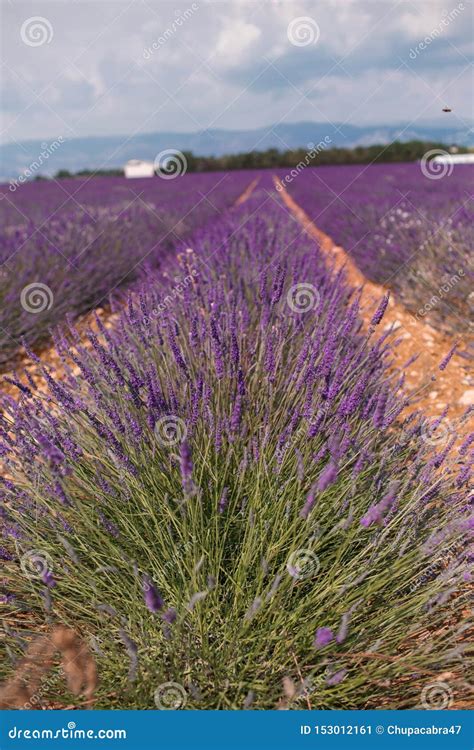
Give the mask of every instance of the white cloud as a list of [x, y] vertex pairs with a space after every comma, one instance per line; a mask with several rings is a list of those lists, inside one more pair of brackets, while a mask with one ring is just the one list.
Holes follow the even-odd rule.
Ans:
[[213, 64], [217, 63], [221, 66], [226, 67], [234, 67], [238, 65], [251, 54], [251, 50], [253, 43], [261, 36], [261, 32], [259, 28], [253, 24], [244, 21], [240, 19], [230, 19], [226, 21], [224, 28], [220, 31], [215, 49], [215, 54], [216, 58]]
[[[2, 8], [3, 106], [10, 113], [3, 119], [1, 141], [56, 137], [60, 127], [66, 136], [165, 130], [191, 131], [206, 127], [253, 128], [277, 121], [318, 120], [385, 123], [410, 119], [427, 106], [425, 117], [440, 116], [439, 96], [448, 100], [457, 116], [471, 118], [468, 72], [461, 74], [467, 63], [473, 5], [464, 0], [465, 10], [416, 60], [409, 59], [410, 48], [432, 31], [450, 5], [443, 0], [379, 1], [369, 0], [328, 0], [321, 4], [310, 0], [229, 0], [211, 3], [196, 0], [197, 10], [146, 60], [142, 53], [171, 26], [178, 13], [175, 0], [59, 2], [55, 0], [42, 0], [41, 13], [54, 27], [52, 43], [34, 48], [25, 46], [18, 33], [25, 18], [38, 14], [37, 2], [4, 3]], [[299, 16], [313, 17], [321, 32], [317, 44], [299, 48], [290, 44], [287, 35], [288, 22]], [[181, 13], [193, 5], [193, 0], [183, 0], [179, 7]]]

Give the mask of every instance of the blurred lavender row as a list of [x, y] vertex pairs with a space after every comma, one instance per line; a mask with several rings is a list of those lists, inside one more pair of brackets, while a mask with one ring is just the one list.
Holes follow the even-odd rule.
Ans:
[[1, 188], [0, 219], [3, 227], [0, 242], [0, 364], [6, 364], [18, 348], [23, 336], [29, 345], [36, 345], [47, 338], [49, 328], [62, 321], [67, 313], [72, 317], [106, 303], [107, 296], [157, 267], [165, 254], [194, 228], [233, 204], [254, 177], [253, 172], [188, 174], [172, 180], [150, 179], [127, 180], [119, 177], [29, 182], [12, 193], [6, 185]]
[[474, 208], [472, 192], [473, 167], [466, 165], [457, 165], [443, 173], [432, 168], [432, 174], [417, 163], [306, 168], [288, 186], [289, 192], [318, 226], [349, 252], [364, 274], [370, 279], [393, 289], [413, 313], [451, 331], [468, 329], [474, 307], [473, 285], [474, 279], [473, 257], [474, 247]]

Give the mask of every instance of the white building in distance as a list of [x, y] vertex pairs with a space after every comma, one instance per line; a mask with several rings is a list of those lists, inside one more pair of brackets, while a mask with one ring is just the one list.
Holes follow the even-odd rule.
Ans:
[[154, 163], [136, 159], [132, 159], [127, 162], [124, 167], [125, 178], [140, 178], [153, 177], [155, 173]]
[[452, 153], [450, 154], [434, 156], [433, 160], [435, 163], [444, 164], [474, 164], [474, 154], [470, 153], [464, 154], [460, 154]]

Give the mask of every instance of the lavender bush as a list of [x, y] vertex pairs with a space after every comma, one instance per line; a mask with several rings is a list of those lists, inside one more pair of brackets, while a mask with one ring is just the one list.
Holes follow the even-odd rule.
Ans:
[[473, 309], [472, 287], [474, 279], [472, 260], [474, 237], [474, 217], [470, 192], [472, 167], [460, 164], [437, 180], [424, 173], [419, 164], [365, 165], [306, 169], [289, 186], [289, 191], [319, 227], [347, 250], [368, 278], [393, 288], [411, 311], [435, 325], [450, 331], [469, 330]]
[[218, 214], [235, 201], [252, 179], [252, 172], [232, 174], [184, 175], [173, 180], [147, 179], [129, 181], [124, 178], [100, 178], [26, 184], [13, 194], [4, 185], [0, 210], [4, 231], [0, 240], [0, 364], [8, 364], [23, 338], [32, 346], [47, 338], [49, 328], [63, 320], [67, 313], [74, 316], [106, 302], [108, 294], [130, 283], [157, 265], [169, 249], [195, 226]]
[[[402, 376], [388, 374], [389, 334], [380, 333], [383, 299], [369, 336], [361, 333], [357, 295], [325, 266], [322, 255], [274, 200], [261, 193], [250, 202], [196, 233], [160, 273], [131, 298], [116, 331], [90, 335], [92, 350], [84, 350], [72, 328], [59, 340], [59, 352], [69, 367], [67, 379], [60, 383], [44, 368], [51, 389], [47, 397], [20, 382], [21, 402], [6, 397], [1, 422], [2, 454], [9, 478], [2, 480], [4, 599], [9, 620], [26, 608], [40, 620], [55, 618], [79, 628], [96, 649], [101, 679], [98, 707], [264, 709], [286, 704], [293, 708], [362, 708], [388, 702], [391, 707], [408, 708], [420, 705], [422, 690], [446, 669], [452, 673], [449, 691], [459, 689], [466, 667], [462, 644], [464, 581], [468, 579], [466, 537], [470, 523], [466, 488], [473, 456], [465, 445], [461, 473], [450, 462], [445, 444], [428, 453], [423, 418], [407, 418], [401, 432], [394, 427], [407, 400]], [[181, 279], [177, 300], [170, 302], [176, 277]], [[7, 646], [17, 652], [13, 633]]]

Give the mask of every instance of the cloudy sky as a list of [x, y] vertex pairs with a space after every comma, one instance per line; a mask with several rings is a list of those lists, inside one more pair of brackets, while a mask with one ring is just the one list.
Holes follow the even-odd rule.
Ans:
[[93, 135], [128, 134], [159, 131], [199, 131], [211, 128], [250, 129], [280, 122], [314, 121], [359, 124], [392, 124], [411, 121], [440, 123], [444, 104], [452, 108], [457, 127], [472, 126], [473, 108], [472, 22], [473, 8], [472, 0], [414, 0], [405, 3], [392, 0], [270, 0], [176, 1], [136, 0], [33, 0], [0, 0], [2, 36], [1, 142]]

